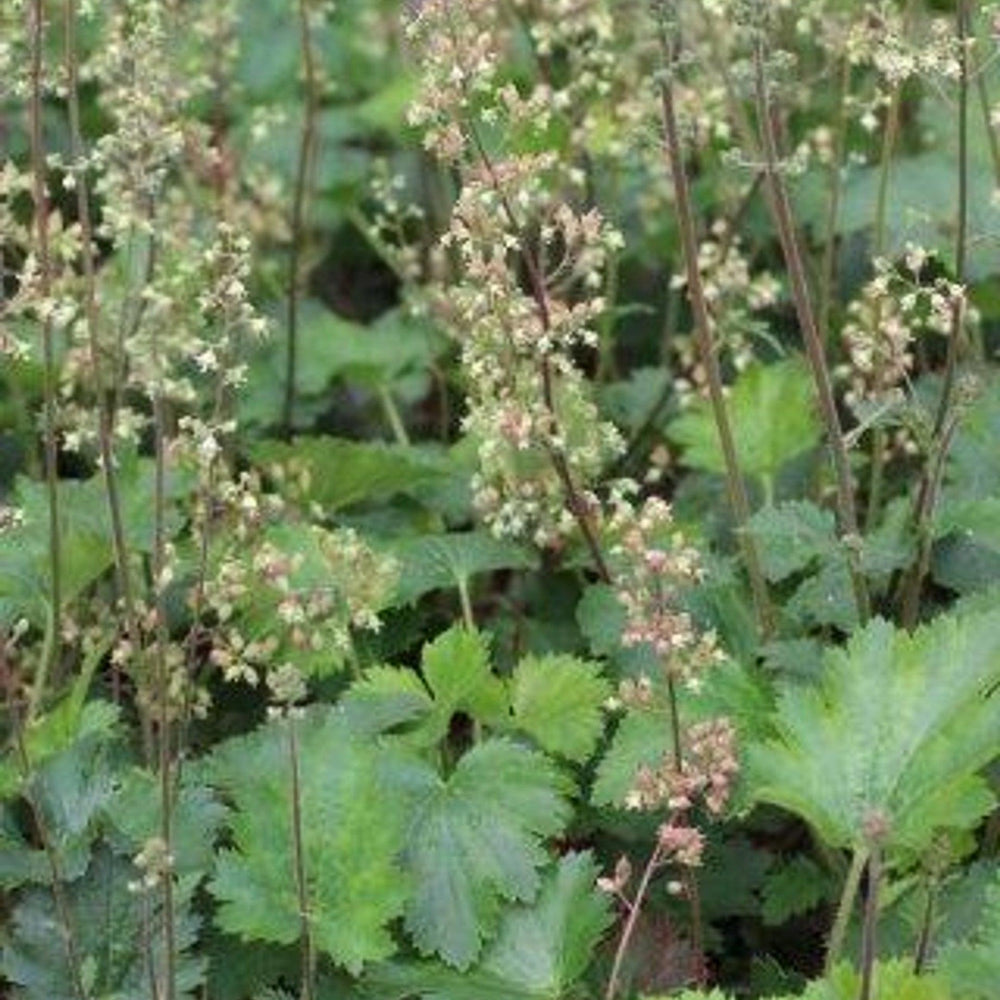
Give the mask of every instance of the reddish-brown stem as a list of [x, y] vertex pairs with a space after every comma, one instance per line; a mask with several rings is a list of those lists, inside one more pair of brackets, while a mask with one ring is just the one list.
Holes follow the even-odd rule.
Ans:
[[[533, 301], [543, 330], [547, 332], [551, 330], [551, 311], [544, 277], [536, 257], [530, 248], [508, 197], [497, 175], [491, 159], [474, 126], [467, 122], [468, 131], [509, 224], [517, 237]], [[567, 504], [579, 527], [598, 575], [604, 583], [611, 583], [612, 575], [604, 557], [591, 518], [591, 514], [573, 479], [572, 471], [563, 453], [557, 447], [549, 446], [548, 452], [555, 471], [561, 483]], [[547, 354], [540, 363], [543, 398], [550, 419], [553, 436], [558, 432], [558, 419], [556, 414], [551, 363]]]
[[762, 639], [768, 639], [774, 630], [774, 614], [755, 541], [747, 530], [750, 508], [727, 407], [702, 277], [698, 264], [698, 248], [691, 195], [683, 157], [675, 110], [672, 76], [678, 53], [676, 39], [663, 37], [664, 58], [667, 64], [660, 87], [662, 120], [666, 151], [675, 194], [675, 205], [687, 275], [687, 289], [693, 315], [696, 344], [706, 376], [713, 415], [726, 469], [726, 480], [729, 503], [736, 522], [738, 540], [750, 582], [758, 628]]
[[648, 892], [653, 876], [663, 860], [663, 849], [658, 842], [651, 853], [643, 872], [636, 894], [629, 905], [628, 916], [619, 940], [607, 986], [604, 994], [605, 1000], [613, 1000], [617, 993], [622, 966], [634, 933], [637, 921], [642, 909], [642, 905]]
[[821, 416], [825, 425], [835, 473], [839, 533], [845, 542], [859, 620], [865, 623], [870, 615], [870, 604], [866, 582], [860, 570], [854, 543], [859, 539], [853, 480], [848, 453], [833, 391], [824, 348], [813, 308], [803, 259], [796, 232], [790, 200], [781, 170], [774, 111], [765, 72], [765, 40], [763, 30], [758, 30], [754, 50], [754, 82], [761, 147], [770, 195], [769, 201], [787, 269], [795, 308], [817, 394]]
[[[100, 350], [99, 317], [96, 288], [96, 269], [92, 217], [86, 172], [82, 165], [84, 153], [80, 120], [78, 59], [76, 37], [77, 0], [66, 0], [64, 12], [65, 58], [67, 73], [67, 100], [70, 131], [70, 140], [75, 172], [75, 186], [81, 237], [81, 255], [84, 278], [84, 308], [94, 390], [98, 401], [98, 439], [103, 480], [111, 527], [116, 580], [125, 611], [125, 628], [133, 650], [138, 651], [141, 641], [137, 621], [119, 492], [117, 469], [113, 444], [114, 418], [111, 400], [108, 396]], [[113, 690], [115, 701], [120, 697], [119, 667], [113, 666]]]
[[868, 863], [868, 882], [862, 930], [862, 942], [861, 969], [862, 979], [859, 996], [859, 1000], [871, 1000], [875, 965], [877, 954], [877, 928], [879, 908], [879, 899], [882, 875], [881, 847], [877, 844], [872, 848]]
[[[945, 462], [957, 424], [955, 397], [958, 363], [960, 358], [965, 321], [964, 286], [960, 295], [952, 304], [952, 320], [947, 352], [943, 385], [935, 417], [933, 432], [934, 444], [923, 474], [915, 507], [915, 521], [918, 550], [915, 562], [900, 581], [899, 602], [902, 623], [905, 628], [912, 628], [918, 616], [921, 590], [929, 568], [932, 543], [931, 524], [943, 474]], [[969, 66], [968, 44], [971, 33], [971, 0], [958, 0], [956, 15], [960, 67], [958, 119], [957, 123], [959, 147], [955, 264], [956, 280], [960, 286], [964, 284], [966, 273], [968, 214], [968, 126]]]
[[304, 76], [305, 96], [293, 202], [288, 282], [286, 359], [285, 384], [282, 424], [285, 435], [290, 436], [293, 430], [298, 360], [298, 326], [301, 259], [309, 172], [314, 154], [317, 136], [316, 122], [319, 104], [318, 83], [312, 39], [309, 6], [308, 0], [299, 0], [300, 45]]
[[29, 719], [41, 700], [52, 667], [58, 660], [61, 641], [62, 589], [61, 560], [62, 546], [57, 463], [58, 459], [56, 415], [56, 371], [51, 302], [52, 268], [50, 241], [50, 206], [46, 175], [42, 119], [44, 0], [33, 0], [26, 8], [30, 46], [30, 81], [29, 116], [30, 150], [34, 220], [38, 251], [39, 291], [43, 301], [39, 312], [43, 360], [44, 429], [44, 460], [48, 505], [50, 588], [50, 617], [47, 627], [47, 641], [29, 705]]

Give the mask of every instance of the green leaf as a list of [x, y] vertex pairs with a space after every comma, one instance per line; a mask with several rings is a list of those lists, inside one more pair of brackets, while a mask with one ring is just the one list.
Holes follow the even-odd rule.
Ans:
[[354, 731], [365, 736], [375, 736], [417, 719], [422, 719], [434, 711], [434, 702], [414, 670], [386, 666], [377, 666], [368, 669], [362, 678], [355, 682], [341, 700], [340, 707]]
[[[316, 947], [356, 975], [367, 961], [386, 958], [395, 948], [386, 925], [402, 912], [408, 885], [397, 858], [403, 845], [404, 807], [399, 797], [391, 794], [382, 779], [387, 752], [361, 742], [343, 717], [332, 711], [314, 713], [297, 724], [302, 853], [309, 918]], [[286, 944], [296, 941], [301, 933], [300, 908], [294, 872], [295, 845], [292, 828], [292, 780], [289, 721], [276, 719], [247, 736], [225, 741], [213, 755], [212, 773], [231, 798], [235, 809], [230, 821], [234, 847], [219, 854], [211, 890], [220, 903], [217, 920], [221, 929], [244, 938]]]
[[[64, 878], [73, 880], [84, 873], [90, 858], [90, 847], [97, 834], [98, 821], [112, 794], [116, 778], [114, 761], [117, 751], [112, 735], [112, 721], [118, 716], [113, 707], [93, 702], [94, 708], [83, 713], [83, 723], [74, 739], [44, 744], [36, 739], [35, 746], [42, 752], [38, 759], [31, 759], [31, 769], [26, 779], [23, 774], [15, 787], [45, 823], [51, 849], [57, 858]], [[50, 858], [34, 838], [26, 839], [22, 825], [13, 821], [13, 813], [5, 804], [0, 810], [0, 886], [11, 887], [26, 883], [47, 884], [51, 881]]]
[[599, 806], [621, 806], [635, 783], [635, 778], [640, 766], [656, 767], [670, 747], [669, 719], [659, 713], [649, 712], [629, 711], [619, 724], [609, 749], [600, 762], [591, 795], [592, 804]]
[[605, 387], [601, 393], [602, 407], [616, 424], [633, 432], [637, 431], [653, 416], [655, 428], [661, 428], [666, 419], [666, 406], [661, 405], [671, 379], [670, 372], [663, 368], [640, 368], [631, 372], [628, 380], [613, 383]]
[[994, 1000], [1000, 977], [1000, 869], [997, 870], [989, 889], [980, 927], [972, 937], [964, 941], [951, 944], [941, 951], [937, 965], [942, 976], [951, 984], [957, 996], [971, 1000]]
[[[791, 358], [771, 365], [756, 364], [746, 370], [732, 388], [728, 402], [740, 466], [745, 474], [773, 479], [782, 466], [793, 457], [815, 446], [820, 441], [820, 424], [814, 408], [812, 382], [800, 359]], [[689, 467], [724, 474], [725, 466], [709, 401], [697, 399], [688, 411], [671, 424], [668, 435], [684, 449], [684, 461]]]
[[828, 651], [823, 682], [815, 688], [799, 685], [785, 687], [774, 720], [779, 737], [749, 747], [752, 797], [786, 808], [810, 822], [830, 846], [862, 849], [866, 818], [877, 812], [888, 822], [887, 847], [920, 852], [929, 845], [937, 828], [962, 829], [975, 824], [994, 799], [977, 771], [1000, 751], [1000, 696], [986, 693], [1000, 681], [1000, 615], [995, 610], [958, 619], [946, 615], [909, 635], [878, 619], [853, 636], [845, 648]]
[[590, 756], [602, 731], [602, 706], [610, 693], [610, 687], [601, 675], [599, 666], [568, 655], [550, 655], [542, 657], [529, 656], [518, 664], [512, 680], [512, 701], [515, 726], [528, 734], [547, 752], [565, 757], [576, 762], [582, 762]]
[[[215, 797], [210, 789], [198, 782], [188, 771], [173, 794], [171, 816], [171, 851], [174, 858], [174, 871], [181, 875], [199, 875], [209, 871], [213, 863], [213, 847], [219, 829], [226, 815], [226, 809]], [[161, 835], [162, 796], [159, 776], [150, 771], [135, 767], [120, 778], [114, 794], [108, 802], [105, 810], [109, 820], [126, 841], [128, 853], [135, 855], [149, 839]]]
[[[162, 915], [158, 891], [147, 896], [130, 888], [142, 875], [131, 863], [103, 848], [96, 853], [84, 876], [62, 886], [76, 953], [84, 975], [92, 981], [88, 996], [128, 999], [149, 997], [150, 961], [153, 974], [162, 981], [164, 966]], [[0, 970], [14, 986], [10, 996], [24, 1000], [79, 1000], [70, 971], [63, 922], [55, 904], [50, 886], [32, 889], [22, 895], [6, 927]], [[193, 997], [204, 981], [204, 961], [191, 954], [200, 927], [190, 905], [196, 879], [180, 878], [174, 890], [177, 987], [180, 995]]]
[[830, 876], [809, 858], [799, 855], [787, 862], [776, 866], [765, 877], [762, 888], [763, 903], [761, 909], [761, 915], [765, 925], [779, 926], [793, 917], [807, 912], [829, 898], [834, 888]]
[[576, 620], [583, 635], [587, 640], [591, 652], [596, 656], [605, 657], [615, 665], [622, 674], [635, 677], [645, 674], [654, 674], [657, 668], [657, 660], [650, 646], [623, 647], [621, 640], [626, 620], [626, 612], [616, 595], [613, 587], [599, 582], [586, 588], [576, 610]]
[[[955, 183], [960, 161], [953, 103], [944, 95], [928, 91], [920, 104], [918, 130], [928, 148], [914, 155], [895, 158], [890, 175], [886, 210], [887, 236], [884, 252], [890, 258], [903, 251], [907, 241], [939, 251], [945, 260], [954, 263], [956, 198]], [[996, 183], [987, 128], [981, 117], [969, 118], [967, 168], [969, 204], [981, 206], [969, 221], [967, 271], [973, 281], [997, 273], [996, 241], [1000, 232], [1000, 209], [990, 200]], [[870, 228], [875, 218], [880, 184], [880, 169], [877, 165], [850, 170], [843, 192], [838, 229], [843, 234]], [[820, 221], [825, 205], [817, 211], [816, 222]]]
[[374, 969], [372, 980], [380, 997], [420, 996], [428, 1000], [559, 1000], [565, 998], [589, 965], [595, 949], [611, 921], [607, 898], [594, 888], [599, 869], [588, 854], [569, 854], [562, 858], [554, 870], [548, 873], [536, 902], [530, 906], [512, 906], [505, 910], [496, 938], [477, 967], [466, 974], [433, 964], [387, 965]]
[[423, 728], [428, 744], [436, 743], [446, 735], [451, 718], [459, 711], [485, 723], [503, 725], [510, 709], [503, 682], [492, 673], [486, 639], [482, 633], [471, 631], [458, 624], [425, 645], [422, 652], [422, 673], [434, 699], [433, 709]]
[[432, 450], [377, 443], [364, 443], [329, 437], [299, 438], [290, 443], [270, 440], [258, 443], [250, 451], [257, 464], [265, 468], [275, 465], [308, 470], [310, 482], [304, 497], [333, 512], [367, 500], [378, 500], [401, 494], [416, 496], [420, 488], [442, 484], [453, 472], [447, 455]]
[[[629, 709], [619, 723], [606, 753], [599, 764], [591, 796], [593, 805], [622, 807], [634, 784], [636, 773], [641, 766], [655, 767], [672, 748], [670, 715], [664, 682], [654, 673], [652, 683], [653, 700], [649, 707]], [[706, 674], [700, 690], [694, 692], [682, 686], [678, 691], [680, 714], [685, 724], [725, 716], [732, 721], [744, 741], [771, 733], [772, 701], [770, 692], [760, 679], [730, 660], [714, 666]]]
[[342, 702], [343, 713], [357, 732], [372, 735], [403, 727], [399, 740], [411, 748], [427, 748], [436, 745], [447, 736], [453, 715], [460, 712], [479, 722], [498, 728], [510, 729], [509, 700], [504, 683], [492, 673], [486, 636], [457, 624], [422, 647], [422, 680], [413, 670], [382, 666], [369, 669], [363, 678], [352, 685]]
[[547, 861], [542, 839], [560, 833], [571, 811], [562, 794], [567, 790], [557, 771], [544, 757], [503, 739], [495, 739], [475, 747], [460, 760], [453, 774], [444, 780], [428, 767], [412, 780], [411, 822], [406, 835], [405, 863], [413, 876], [414, 894], [406, 906], [405, 925], [421, 953], [437, 952], [447, 963], [466, 970], [477, 957], [484, 941], [495, 934], [501, 899], [531, 902], [539, 888], [538, 869]]
[[788, 615], [807, 626], [820, 625], [831, 625], [846, 633], [851, 631], [858, 622], [857, 610], [852, 583], [846, 558], [841, 554], [823, 564], [818, 572], [801, 583], [787, 603], [785, 609]]
[[[381, 388], [402, 390], [406, 384], [401, 381], [426, 371], [443, 348], [445, 341], [426, 321], [409, 315], [401, 309], [389, 310], [368, 326], [338, 315], [316, 299], [300, 303], [297, 344], [296, 399], [295, 427], [307, 426], [328, 404], [331, 383], [339, 378], [364, 387], [370, 391]], [[274, 337], [258, 347], [251, 357], [248, 384], [240, 399], [240, 416], [243, 423], [270, 425], [280, 419], [284, 398], [286, 351], [286, 335]], [[277, 138], [287, 141], [288, 154], [297, 157], [298, 131], [282, 128]]]
[[965, 592], [990, 586], [1000, 578], [1000, 461], [997, 454], [996, 443], [1000, 428], [1000, 379], [994, 375], [964, 417], [949, 451], [944, 474], [944, 484], [934, 524], [935, 535], [939, 540], [935, 548], [932, 569], [935, 580], [959, 592]]
[[538, 555], [530, 549], [506, 539], [498, 539], [485, 530], [435, 535], [427, 535], [399, 540], [386, 547], [386, 551], [398, 559], [401, 569], [394, 602], [401, 604], [411, 603], [430, 591], [463, 586], [474, 576], [499, 570], [525, 570], [538, 568]]
[[[944, 980], [934, 975], [918, 975], [914, 973], [912, 959], [877, 962], [873, 972], [872, 1000], [951, 1000], [952, 994]], [[860, 973], [850, 965], [840, 964], [827, 979], [812, 983], [801, 996], [801, 1000], [856, 1000], [860, 996], [861, 982]]]
[[[14, 503], [25, 511], [24, 526], [0, 534], [0, 618], [26, 616], [33, 625], [45, 627], [51, 594], [47, 489], [44, 484], [21, 478], [16, 487]], [[99, 475], [86, 480], [60, 480], [58, 489], [61, 533], [60, 566], [63, 605], [69, 605], [113, 565], [112, 533], [103, 477]], [[153, 467], [149, 460], [124, 460], [119, 475], [120, 498], [128, 548], [134, 552], [150, 552], [153, 539], [152, 491]], [[185, 491], [186, 477], [174, 474], [167, 480], [166, 532], [169, 538], [181, 524], [173, 501]]]
[[[933, 975], [916, 975], [912, 969], [912, 960], [877, 962], [873, 974], [873, 987], [870, 1000], [953, 1000], [961, 1000], [959, 996], [951, 993], [944, 979]], [[861, 980], [859, 972], [848, 965], [839, 965], [829, 978], [812, 982], [804, 993], [771, 998], [771, 1000], [856, 1000], [860, 994]], [[670, 1000], [730, 1000], [730, 995], [715, 990], [708, 994], [698, 991], [686, 991], [671, 996]], [[643, 1000], [669, 1000], [665, 997], [644, 997]]]
[[837, 552], [834, 517], [832, 513], [806, 501], [793, 501], [773, 506], [765, 506], [748, 521], [748, 528], [757, 541], [763, 570], [770, 580], [779, 581], [808, 568], [816, 561]]

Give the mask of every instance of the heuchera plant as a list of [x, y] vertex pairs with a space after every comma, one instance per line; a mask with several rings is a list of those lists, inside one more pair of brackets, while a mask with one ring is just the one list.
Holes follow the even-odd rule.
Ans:
[[770, 997], [775, 1000], [994, 1000], [999, 977], [1000, 452], [997, 14], [989, 4], [875, 0], [338, 0], [6, 0], [0, 7], [0, 725], [0, 993], [28, 1000], [327, 1000], [533, 1000]]

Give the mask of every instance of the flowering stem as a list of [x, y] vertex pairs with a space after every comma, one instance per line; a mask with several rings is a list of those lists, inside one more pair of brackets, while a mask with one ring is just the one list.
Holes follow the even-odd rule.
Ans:
[[913, 520], [917, 537], [917, 555], [913, 564], [901, 580], [899, 594], [900, 619], [904, 628], [911, 629], [916, 622], [919, 609], [919, 599], [923, 581], [929, 569], [932, 545], [931, 523], [944, 474], [945, 463], [958, 423], [958, 414], [952, 411], [939, 438], [935, 440], [927, 470], [918, 492]]
[[714, 419], [725, 463], [728, 498], [736, 524], [737, 536], [750, 581], [758, 629], [765, 641], [774, 631], [774, 614], [755, 542], [747, 530], [750, 508], [727, 408], [701, 273], [698, 264], [698, 249], [691, 195], [684, 163], [674, 103], [673, 75], [678, 55], [678, 39], [662, 31], [661, 39], [666, 65], [660, 84], [663, 133], [675, 195], [675, 206], [680, 230], [687, 275], [688, 296], [693, 312], [696, 341], [706, 376]]
[[[837, 486], [837, 509], [840, 534], [843, 539], [857, 539], [858, 524], [854, 495], [854, 486], [846, 444], [832, 388], [830, 375], [811, 300], [804, 264], [795, 231], [789, 195], [781, 173], [773, 109], [765, 74], [765, 35], [761, 28], [756, 34], [754, 53], [754, 82], [761, 146], [770, 195], [769, 201], [790, 280], [792, 294], [814, 382], [832, 456]], [[866, 583], [858, 565], [856, 553], [849, 549], [848, 558], [852, 583], [859, 618], [863, 624], [870, 615], [870, 602]]]
[[[474, 125], [467, 121], [466, 127], [501, 205], [508, 222], [517, 237], [532, 296], [543, 331], [547, 334], [551, 329], [551, 314], [546, 287], [539, 263], [528, 245], [509, 199], [500, 182], [491, 159]], [[564, 455], [557, 447], [550, 445], [547, 452], [562, 486], [566, 502], [580, 529], [596, 570], [602, 582], [611, 583], [612, 575], [602, 553], [586, 502], [575, 485], [572, 473]], [[549, 356], [545, 355], [540, 363], [543, 397], [553, 436], [558, 434], [558, 422], [555, 407], [552, 370]]]
[[676, 684], [673, 674], [669, 673], [667, 677], [668, 698], [669, 702], [673, 759], [674, 770], [680, 775], [683, 768], [683, 755], [681, 739], [681, 731]]
[[316, 125], [319, 97], [310, 21], [308, 0], [298, 0], [298, 13], [300, 28], [300, 45], [305, 81], [305, 96], [292, 213], [288, 284], [285, 390], [282, 424], [285, 435], [290, 436], [293, 428], [296, 392], [298, 342], [298, 317], [300, 274], [306, 198], [309, 174], [316, 142]]
[[[74, 182], [81, 235], [85, 314], [93, 384], [98, 403], [98, 436], [102, 473], [111, 526], [117, 586], [124, 605], [126, 630], [132, 649], [138, 651], [140, 643], [118, 485], [117, 469], [113, 443], [114, 414], [106, 386], [100, 354], [99, 321], [96, 288], [96, 271], [89, 191], [85, 171], [81, 165], [83, 150], [79, 97], [79, 74], [76, 38], [77, 0], [66, 0], [64, 11], [65, 58], [67, 74], [67, 99], [71, 148], [75, 167]], [[115, 702], [119, 699], [120, 678], [118, 665], [113, 666], [113, 683]]]
[[840, 85], [838, 93], [837, 118], [830, 168], [830, 191], [827, 214], [824, 251], [821, 272], [821, 280], [818, 309], [821, 339], [824, 344], [829, 344], [830, 314], [832, 309], [837, 243], [836, 236], [841, 204], [843, 163], [848, 123], [848, 102], [851, 80], [851, 62], [846, 54], [842, 56]]
[[[167, 659], [166, 610], [164, 598], [165, 576], [165, 508], [166, 422], [160, 370], [155, 374], [158, 382], [154, 390], [153, 407], [155, 444], [153, 581], [156, 623], [155, 646], [157, 695], [159, 711], [158, 767], [160, 783], [161, 833], [166, 858], [163, 885], [164, 1000], [174, 1000], [176, 993], [176, 971], [172, 852], [172, 814], [173, 804], [169, 665]], [[152, 336], [154, 357], [158, 355], [158, 336], [155, 325]]]
[[[958, 151], [955, 264], [955, 276], [957, 284], [964, 285], [966, 268], [968, 218], [968, 109], [969, 75], [968, 44], [970, 32], [970, 19], [969, 0], [958, 0], [956, 17], [959, 46]], [[935, 419], [934, 434], [940, 436], [953, 403], [955, 377], [958, 360], [964, 315], [964, 310], [955, 305], [947, 353], [943, 387]]]
[[[892, 90], [882, 146], [873, 239], [873, 256], [877, 258], [882, 256], [885, 250], [889, 181], [899, 126], [901, 99], [901, 86], [897, 84]], [[886, 443], [886, 431], [881, 425], [874, 428], [872, 437], [868, 495], [864, 523], [866, 531], [874, 528], [881, 504], [881, 496], [884, 477]], [[912, 2], [907, 9], [908, 15], [912, 8]], [[881, 312], [881, 300], [876, 307]]]
[[628, 916], [617, 946], [611, 971], [604, 996], [606, 1000], [613, 1000], [617, 993], [622, 965], [634, 933], [637, 921], [654, 874], [663, 859], [663, 849], [658, 841], [646, 864], [636, 893], [628, 909]]
[[51, 639], [39, 671], [29, 710], [29, 720], [44, 693], [45, 682], [59, 656], [61, 635], [62, 591], [61, 566], [61, 530], [57, 464], [56, 391], [56, 375], [51, 302], [52, 267], [49, 237], [50, 208], [45, 173], [45, 154], [42, 131], [42, 70], [44, 15], [44, 0], [32, 0], [27, 12], [30, 47], [30, 83], [29, 122], [34, 220], [38, 244], [39, 285], [42, 299], [40, 316], [43, 357], [44, 430], [44, 460], [48, 502], [51, 626]]
[[959, 298], [953, 298], [951, 328], [948, 343], [943, 385], [935, 418], [931, 453], [925, 466], [915, 506], [915, 526], [917, 537], [917, 555], [913, 564], [901, 580], [899, 595], [902, 624], [910, 629], [916, 622], [923, 583], [929, 568], [932, 543], [931, 522], [935, 509], [946, 458], [956, 429], [955, 383], [965, 319], [964, 285], [966, 273], [968, 214], [968, 127], [970, 0], [957, 0], [956, 22], [959, 45], [958, 156], [958, 180], [955, 258], [955, 279], [960, 288]]

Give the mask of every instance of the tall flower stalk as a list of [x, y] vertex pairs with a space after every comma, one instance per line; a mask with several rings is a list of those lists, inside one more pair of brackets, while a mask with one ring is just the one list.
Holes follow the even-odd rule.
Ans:
[[43, 0], [32, 0], [25, 8], [27, 18], [30, 55], [29, 128], [36, 259], [43, 370], [44, 415], [43, 419], [44, 463], [48, 505], [50, 589], [46, 641], [28, 709], [29, 720], [38, 709], [54, 664], [58, 661], [62, 632], [62, 547], [58, 471], [58, 452], [56, 398], [56, 368], [53, 323], [52, 264], [50, 248], [50, 208], [46, 169], [46, 154], [42, 130], [44, 73], [43, 60], [45, 21], [45, 6]]
[[813, 378], [834, 466], [839, 531], [846, 549], [858, 617], [863, 623], [870, 616], [870, 598], [858, 557], [859, 529], [855, 497], [855, 488], [845, 437], [835, 399], [823, 341], [813, 306], [804, 262], [796, 231], [792, 209], [782, 169], [771, 89], [767, 76], [767, 14], [759, 0], [755, 0], [753, 32], [753, 79], [760, 147], [769, 193], [769, 203], [781, 246], [800, 329]]
[[730, 506], [736, 522], [737, 536], [751, 585], [758, 628], [762, 638], [767, 639], [775, 629], [774, 612], [754, 539], [747, 531], [750, 507], [724, 394], [722, 379], [700, 268], [694, 214], [677, 121], [674, 97], [674, 79], [679, 55], [680, 33], [676, 12], [658, 0], [654, 4], [654, 15], [659, 25], [664, 63], [660, 78], [664, 142], [675, 195], [675, 203], [687, 276], [687, 288], [694, 319], [695, 336], [701, 364], [705, 370], [711, 405], [726, 469], [726, 482]]
[[[64, 11], [64, 37], [67, 96], [73, 176], [81, 234], [81, 260], [84, 279], [83, 302], [90, 360], [90, 368], [98, 414], [98, 438], [101, 468], [110, 521], [118, 592], [123, 603], [126, 630], [131, 647], [137, 650], [141, 643], [120, 496], [114, 441], [114, 415], [100, 347], [100, 313], [98, 303], [94, 237], [86, 156], [83, 144], [80, 114], [79, 81], [79, 60], [77, 48], [77, 0], [66, 0]], [[120, 699], [120, 671], [116, 665], [113, 672], [114, 698]]]
[[304, 79], [303, 118], [299, 141], [293, 197], [289, 256], [285, 385], [282, 424], [285, 434], [290, 435], [293, 429], [298, 371], [299, 306], [302, 280], [301, 263], [304, 250], [306, 211], [310, 175], [315, 160], [317, 144], [317, 117], [319, 109], [319, 83], [312, 31], [312, 13], [309, 0], [298, 0], [297, 5], [300, 39], [300, 54]]

